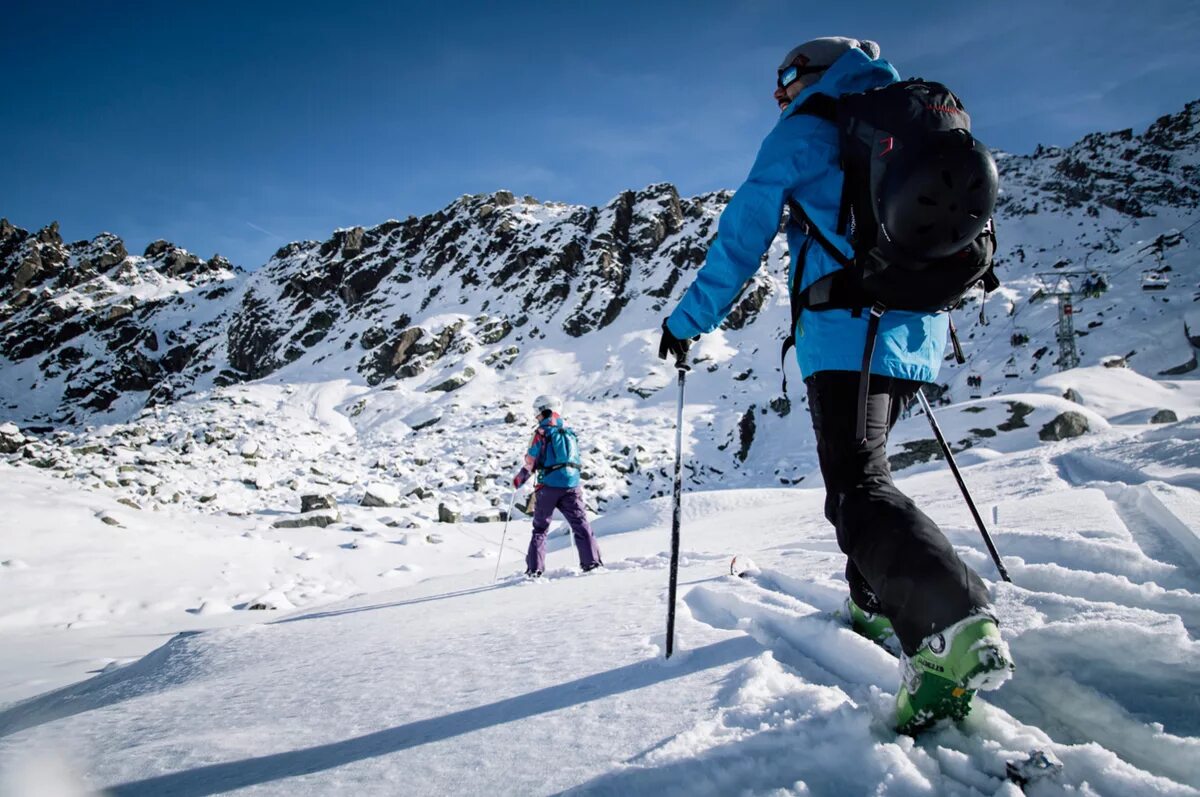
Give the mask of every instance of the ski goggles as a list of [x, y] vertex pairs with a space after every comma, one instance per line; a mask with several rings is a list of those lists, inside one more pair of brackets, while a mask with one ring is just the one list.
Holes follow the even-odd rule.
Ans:
[[778, 87], [782, 89], [788, 86], [804, 75], [812, 74], [824, 70], [826, 67], [801, 67], [796, 65], [792, 65], [778, 72]]

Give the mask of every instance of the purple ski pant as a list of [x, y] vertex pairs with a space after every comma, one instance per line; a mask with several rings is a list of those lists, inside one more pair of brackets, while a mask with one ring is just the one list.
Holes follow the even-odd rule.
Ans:
[[580, 565], [585, 568], [601, 562], [599, 548], [586, 517], [585, 508], [581, 488], [557, 488], [544, 485], [538, 488], [532, 527], [532, 536], [526, 560], [528, 570], [542, 572], [545, 568], [545, 540], [551, 517], [556, 508], [563, 514], [573, 532], [574, 541], [579, 554]]

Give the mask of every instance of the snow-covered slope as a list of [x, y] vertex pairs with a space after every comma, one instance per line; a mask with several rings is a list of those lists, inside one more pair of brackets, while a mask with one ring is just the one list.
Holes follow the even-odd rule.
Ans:
[[[455, 557], [458, 572], [382, 590], [391, 577], [379, 572], [369, 595], [288, 615], [273, 623], [175, 636], [142, 660], [0, 711], [0, 764], [23, 789], [63, 778], [116, 795], [205, 795], [252, 787], [255, 794], [555, 794], [1020, 794], [1004, 777], [1005, 763], [1042, 748], [1064, 764], [1060, 777], [1028, 787], [1031, 794], [1200, 794], [1200, 646], [1200, 497], [1200, 423], [1194, 418], [1169, 425], [1115, 426], [1099, 434], [1048, 444], [1015, 431], [1006, 452], [993, 451], [965, 471], [1015, 583], [999, 583], [948, 472], [937, 465], [915, 469], [900, 484], [945, 528], [968, 562], [986, 575], [1019, 666], [1017, 678], [981, 702], [962, 728], [946, 727], [913, 741], [890, 730], [897, 661], [845, 628], [835, 615], [845, 591], [834, 534], [823, 519], [821, 490], [785, 487], [686, 494], [677, 658], [662, 661], [670, 506], [666, 497], [632, 505], [595, 522], [608, 569], [579, 576], [568, 537], [553, 536], [547, 578], [537, 584], [514, 577], [529, 524], [513, 522], [499, 582], [492, 582], [493, 558], [472, 560], [465, 552], [480, 544], [494, 557], [502, 525], [446, 525], [440, 554]], [[319, 582], [325, 558], [341, 557], [347, 569], [362, 562], [428, 562], [432, 546], [391, 545], [406, 532], [384, 529], [373, 547], [332, 550], [334, 540], [371, 538], [369, 530], [303, 541], [323, 558], [290, 565]], [[242, 568], [294, 549], [260, 528], [236, 544]], [[763, 572], [747, 580], [727, 575], [732, 552], [752, 556]], [[18, 490], [63, 492], [65, 485], [36, 473]], [[162, 532], [193, 539], [182, 519], [164, 515]], [[1178, 387], [1178, 398], [1200, 411], [1200, 392], [1190, 382]], [[948, 433], [959, 435], [957, 413], [987, 401], [943, 412]], [[193, 578], [216, 567], [191, 554], [186, 565]], [[224, 571], [228, 584], [263, 578], [263, 574]], [[1102, 368], [1092, 379], [1118, 388], [1120, 375]], [[925, 421], [918, 417], [901, 422], [900, 436], [911, 436]], [[141, 555], [160, 566], [168, 560], [143, 541]], [[29, 577], [42, 562], [5, 577]], [[1039, 413], [1045, 398], [1024, 396]]]
[[[1146, 130], [1092, 135], [1072, 147], [1002, 158], [1001, 290], [954, 313], [970, 362], [948, 362], [930, 395], [1016, 582], [992, 585], [1022, 671], [967, 725], [911, 742], [889, 731], [895, 662], [841, 628], [831, 614], [844, 592], [836, 543], [824, 519], [802, 386], [784, 400], [776, 358], [787, 317], [782, 237], [722, 329], [701, 339], [687, 387], [681, 660], [661, 665], [675, 373], [654, 357], [659, 324], [702, 261], [729, 193], [683, 198], [668, 184], [625, 193], [599, 209], [540, 202], [503, 192], [462, 198], [438, 213], [288, 245], [253, 273], [158, 242], [133, 257], [114, 236], [64, 244], [53, 225], [31, 235], [0, 220], [0, 582], [0, 770], [9, 782], [74, 779], [121, 794], [207, 794], [248, 785], [263, 793], [552, 793], [571, 788], [600, 793], [1014, 793], [1001, 778], [1006, 760], [1037, 745], [1065, 762], [1064, 780], [1029, 793], [1194, 794], [1199, 789], [1196, 631], [1200, 616], [1200, 383], [1195, 378], [1200, 270], [1191, 243], [1200, 220], [1200, 102]], [[517, 583], [529, 521], [516, 511], [493, 584], [514, 467], [531, 430], [530, 397], [561, 393], [585, 454], [584, 479], [608, 571], [576, 578], [569, 542], [556, 531], [546, 583]], [[902, 420], [893, 438], [892, 466], [978, 570], [993, 572], [922, 416]], [[1058, 372], [1059, 289], [1094, 289], [1071, 300], [1080, 367]], [[733, 552], [751, 554], [765, 574], [751, 582], [721, 578]], [[60, 750], [53, 762], [31, 763], [33, 750]]]
[[[499, 423], [506, 416], [525, 425], [527, 399], [543, 391], [565, 394], [571, 418], [591, 444], [586, 473], [595, 507], [662, 494], [663, 465], [670, 461], [673, 374], [653, 356], [658, 325], [702, 261], [728, 193], [681, 198], [671, 185], [655, 185], [592, 208], [515, 197], [506, 191], [463, 197], [435, 215], [339, 231], [327, 241], [292, 243], [254, 273], [236, 273], [217, 257], [206, 263], [162, 241], [133, 258], [113, 236], [64, 245], [53, 226], [33, 235], [0, 223], [0, 416], [43, 438], [24, 457], [88, 484], [114, 483], [108, 451], [132, 447], [155, 461], [117, 487], [137, 502], [172, 501], [211, 512], [294, 509], [302, 469], [280, 466], [280, 459], [317, 457], [347, 480], [338, 500], [356, 500], [371, 477], [381, 476], [428, 497], [410, 499], [414, 517], [436, 518], [439, 503], [472, 516], [493, 516], [506, 499], [497, 477], [511, 466], [518, 430]], [[1127, 131], [1089, 136], [1068, 149], [1042, 149], [1030, 156], [1001, 156], [1000, 273], [1004, 286], [981, 307], [977, 293], [955, 314], [969, 363], [947, 362], [937, 388], [943, 403], [1027, 390], [1058, 369], [1058, 302], [1050, 293], [1103, 278], [1105, 290], [1071, 300], [1080, 365], [1123, 365], [1150, 378], [1194, 374], [1199, 266], [1189, 240], [1200, 217], [1200, 101], [1136, 134]], [[695, 487], [794, 483], [812, 471], [811, 434], [800, 384], [786, 401], [775, 356], [787, 317], [784, 278], [787, 245], [779, 237], [721, 331], [704, 338], [689, 390]], [[254, 478], [225, 484], [232, 441], [275, 450], [257, 460]], [[167, 488], [149, 496], [142, 470]], [[278, 434], [298, 421], [304, 436]], [[248, 496], [240, 483], [258, 484]]]

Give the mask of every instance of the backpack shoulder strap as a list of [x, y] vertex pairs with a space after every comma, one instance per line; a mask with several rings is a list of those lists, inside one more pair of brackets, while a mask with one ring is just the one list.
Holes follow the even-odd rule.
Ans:
[[814, 93], [795, 109], [791, 115], [803, 114], [816, 116], [831, 122], [837, 122], [837, 100], [825, 94]]

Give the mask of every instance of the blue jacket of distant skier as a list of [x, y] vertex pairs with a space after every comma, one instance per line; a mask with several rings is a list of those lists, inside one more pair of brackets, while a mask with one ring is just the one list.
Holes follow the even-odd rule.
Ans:
[[[763, 142], [749, 176], [732, 198], [720, 217], [717, 237], [708, 250], [706, 262], [667, 322], [671, 333], [681, 340], [714, 330], [727, 315], [745, 282], [752, 277], [778, 230], [782, 210], [788, 199], [794, 199], [828, 238], [848, 256], [854, 256], [849, 243], [835, 232], [843, 182], [837, 130], [832, 123], [809, 114], [791, 113], [813, 93], [835, 97], [897, 82], [898, 73], [885, 59], [871, 59], [856, 48], [842, 55], [816, 83], [800, 92]], [[871, 367], [871, 373], [927, 382], [936, 379], [948, 336], [948, 316], [891, 310], [883, 314]], [[867, 314], [855, 319], [847, 309], [804, 310], [795, 331], [797, 360], [804, 378], [825, 370], [860, 371], [866, 342]], [[800, 289], [840, 267], [816, 242], [808, 248]], [[796, 256], [808, 238], [794, 222], [785, 228], [790, 253], [789, 284], [795, 279]]]
[[524, 460], [524, 473], [540, 471], [538, 487], [544, 486], [569, 489], [577, 487], [580, 482], [580, 454], [574, 433], [556, 412], [540, 421]]

